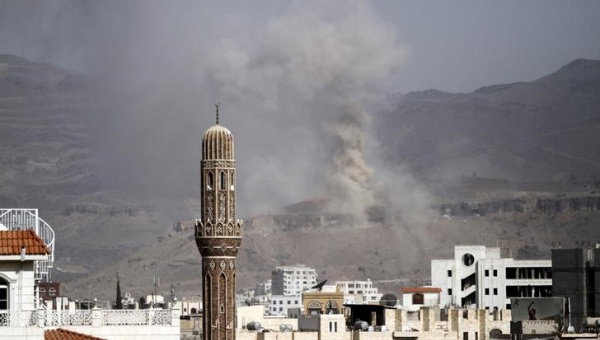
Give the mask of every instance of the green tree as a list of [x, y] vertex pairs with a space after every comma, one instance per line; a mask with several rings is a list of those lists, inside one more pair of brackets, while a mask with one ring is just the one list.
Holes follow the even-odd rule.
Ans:
[[118, 274], [117, 272], [117, 277], [116, 296], [115, 309], [123, 309], [122, 298], [120, 284], [120, 279]]

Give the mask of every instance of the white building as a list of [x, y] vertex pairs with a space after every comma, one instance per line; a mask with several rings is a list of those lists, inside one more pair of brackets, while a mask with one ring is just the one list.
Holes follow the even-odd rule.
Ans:
[[[303, 306], [302, 303], [302, 299], [301, 295], [293, 295], [289, 296], [283, 295], [272, 295], [268, 309], [268, 315], [287, 316], [292, 314], [296, 315], [299, 310], [301, 312]], [[293, 313], [289, 312], [293, 311]]]
[[76, 332], [81, 339], [95, 337], [111, 340], [134, 340], [138, 339], [175, 340], [180, 339], [180, 314], [178, 308], [166, 309], [124, 310], [104, 310], [95, 307], [90, 310], [76, 309], [76, 302], [67, 302], [63, 300], [53, 308], [53, 302], [48, 300], [46, 306], [40, 303], [38, 287], [40, 280], [49, 279], [53, 261], [51, 255], [54, 242], [54, 233], [50, 227], [37, 216], [37, 209], [0, 209], [0, 339], [32, 339], [43, 340], [45, 336], [57, 338], [63, 333]]
[[300, 265], [295, 266], [285, 266], [277, 267], [272, 273], [272, 280], [271, 291], [273, 295], [297, 296], [301, 295], [302, 292], [311, 288], [317, 284], [317, 274], [315, 269]]
[[339, 290], [344, 293], [344, 303], [349, 304], [378, 304], [380, 301], [383, 294], [379, 293], [377, 288], [372, 286], [372, 282], [369, 278], [367, 281], [338, 281], [335, 283]]
[[403, 309], [414, 312], [419, 310], [423, 307], [434, 307], [440, 305], [440, 295], [441, 289], [436, 287], [402, 287], [402, 298], [401, 300]]
[[435, 259], [431, 261], [432, 285], [441, 288], [440, 299], [440, 304], [444, 306], [449, 305], [493, 310], [510, 309], [510, 297], [544, 297], [551, 296], [552, 283], [551, 274], [551, 260], [517, 260], [512, 258], [510, 249], [506, 248], [466, 245], [455, 246], [454, 259], [439, 260]]

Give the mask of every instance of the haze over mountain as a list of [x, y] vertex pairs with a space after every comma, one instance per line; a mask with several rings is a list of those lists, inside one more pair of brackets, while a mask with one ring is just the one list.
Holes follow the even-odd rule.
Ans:
[[[392, 95], [376, 112], [369, 108], [368, 117], [352, 109], [363, 133], [362, 161], [350, 165], [363, 169], [367, 180], [356, 199], [346, 200], [347, 193], [329, 197], [324, 189], [317, 198], [294, 191], [300, 185], [328, 184], [327, 172], [318, 173], [320, 163], [303, 164], [302, 168], [314, 167], [314, 182], [304, 183], [306, 176], [295, 178], [295, 172], [280, 171], [279, 183], [289, 182], [287, 196], [296, 201], [281, 201], [277, 195], [259, 205], [272, 208], [246, 215], [246, 235], [240, 255], [239, 287], [251, 287], [257, 279], [266, 279], [275, 265], [302, 263], [316, 267], [323, 279], [370, 278], [377, 280], [427, 278], [430, 258], [450, 255], [455, 243], [479, 243], [493, 245], [498, 241], [508, 243], [518, 256], [547, 257], [551, 242], [562, 242], [565, 246], [582, 240], [600, 240], [598, 201], [600, 169], [600, 61], [576, 60], [552, 74], [532, 82], [489, 86], [467, 94], [446, 93], [434, 90]], [[121, 276], [123, 289], [138, 294], [148, 293], [154, 272], [162, 276], [166, 286], [173, 282], [179, 295], [194, 295], [200, 286], [200, 259], [187, 221], [199, 213], [198, 164], [202, 132], [213, 122], [184, 128], [175, 122], [168, 126], [152, 126], [150, 121], [131, 121], [109, 110], [138, 109], [127, 95], [115, 91], [96, 78], [2, 54], [0, 61], [0, 158], [3, 162], [1, 207], [36, 207], [57, 232], [55, 279], [64, 281], [66, 295], [83, 298], [92, 292], [100, 298], [112, 299], [116, 271], [128, 274]], [[258, 136], [235, 123], [239, 190], [245, 190], [254, 173], [278, 167], [280, 160], [267, 158], [249, 168], [246, 159], [267, 156], [266, 150], [249, 148], [246, 138], [268, 137], [274, 146], [286, 133]], [[172, 146], [158, 147], [160, 141], [173, 135], [176, 141], [187, 141], [179, 149]], [[151, 134], [166, 133], [143, 144], [143, 127]], [[194, 135], [179, 139], [178, 131], [195, 131]], [[360, 214], [343, 209], [348, 206], [359, 207]], [[284, 158], [302, 163], [313, 158]], [[444, 203], [453, 212], [444, 216]], [[166, 91], [185, 101], [187, 96]], [[460, 202], [468, 202], [470, 208], [459, 208]], [[180, 220], [185, 220], [175, 231], [172, 226]], [[360, 200], [362, 194], [372, 195], [370, 200]], [[353, 142], [341, 136], [337, 143]], [[213, 108], [198, 108], [210, 115]], [[256, 196], [262, 200], [270, 196], [260, 193]], [[242, 198], [237, 205], [241, 207], [248, 202]], [[270, 120], [256, 123], [269, 127]], [[303, 204], [284, 206], [307, 199]], [[342, 174], [351, 166], [339, 168]]]

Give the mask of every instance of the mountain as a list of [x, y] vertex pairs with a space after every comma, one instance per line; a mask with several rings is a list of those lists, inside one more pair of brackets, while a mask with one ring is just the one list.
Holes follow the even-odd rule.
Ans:
[[0, 204], [2, 208], [39, 208], [40, 214], [56, 231], [56, 258], [63, 268], [82, 273], [102, 267], [122, 257], [133, 249], [156, 240], [156, 233], [162, 234], [172, 223], [172, 219], [162, 217], [155, 209], [152, 201], [141, 202], [126, 191], [114, 189], [99, 170], [101, 159], [97, 155], [96, 141], [102, 137], [104, 116], [99, 115], [91, 94], [98, 92], [98, 84], [94, 79], [50, 65], [31, 62], [19, 57], [8, 55], [0, 55], [0, 161], [2, 162]]
[[451, 178], [476, 174], [481, 177], [503, 178], [512, 180], [545, 181], [569, 180], [575, 178], [589, 180], [600, 173], [600, 153], [596, 146], [600, 140], [600, 61], [576, 60], [557, 71], [533, 82], [488, 86], [469, 93], [445, 93], [434, 90], [410, 93], [400, 97], [392, 108], [378, 116], [378, 131], [384, 150], [384, 157], [393, 163], [405, 164], [426, 178]]
[[[432, 211], [407, 224], [386, 220], [384, 207], [374, 207], [368, 214], [369, 224], [355, 223], [350, 216], [328, 214], [322, 209], [328, 198], [303, 201], [280, 209], [280, 213], [245, 216], [245, 235], [238, 261], [238, 288], [250, 288], [259, 280], [268, 279], [274, 266], [301, 263], [317, 268], [320, 278], [334, 280], [371, 278], [381, 287], [395, 294], [402, 279], [423, 279], [429, 277], [429, 259], [451, 256], [455, 244], [511, 245], [516, 256], [530, 258], [548, 257], [550, 244], [560, 242], [566, 246], [599, 240], [600, 152], [597, 147], [600, 135], [600, 61], [578, 60], [537, 81], [484, 87], [471, 93], [446, 93], [434, 90], [392, 96], [389, 108], [372, 117], [380, 155], [391, 170], [400, 165], [415, 176], [432, 197]], [[63, 293], [74, 298], [113, 299], [118, 271], [123, 290], [137, 296], [151, 292], [154, 273], [162, 277], [159, 293], [168, 294], [172, 283], [178, 296], [196, 296], [200, 289], [200, 257], [194, 241], [190, 217], [198, 214], [197, 184], [180, 179], [191, 194], [173, 195], [157, 183], [143, 179], [132, 181], [143, 169], [119, 182], [106, 171], [120, 172], [118, 158], [105, 157], [106, 151], [116, 147], [136, 151], [124, 132], [108, 149], [102, 141], [113, 138], [106, 120], [114, 118], [111, 102], [122, 97], [108, 95], [109, 91], [93, 77], [12, 56], [0, 55], [0, 158], [2, 162], [0, 204], [4, 207], [36, 207], [57, 233], [55, 280], [63, 282]], [[121, 119], [119, 124], [135, 124]]]

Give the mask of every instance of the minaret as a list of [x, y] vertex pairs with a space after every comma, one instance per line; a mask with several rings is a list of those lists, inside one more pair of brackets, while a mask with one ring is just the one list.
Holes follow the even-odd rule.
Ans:
[[243, 230], [242, 221], [235, 218], [235, 176], [234, 141], [232, 133], [226, 128], [219, 124], [219, 104], [216, 104], [216, 125], [211, 127], [205, 132], [202, 143], [202, 159], [200, 163], [201, 203], [201, 219], [196, 221], [195, 228], [195, 240], [202, 257], [203, 332], [205, 340], [235, 340], [235, 298], [236, 256], [241, 245]]

